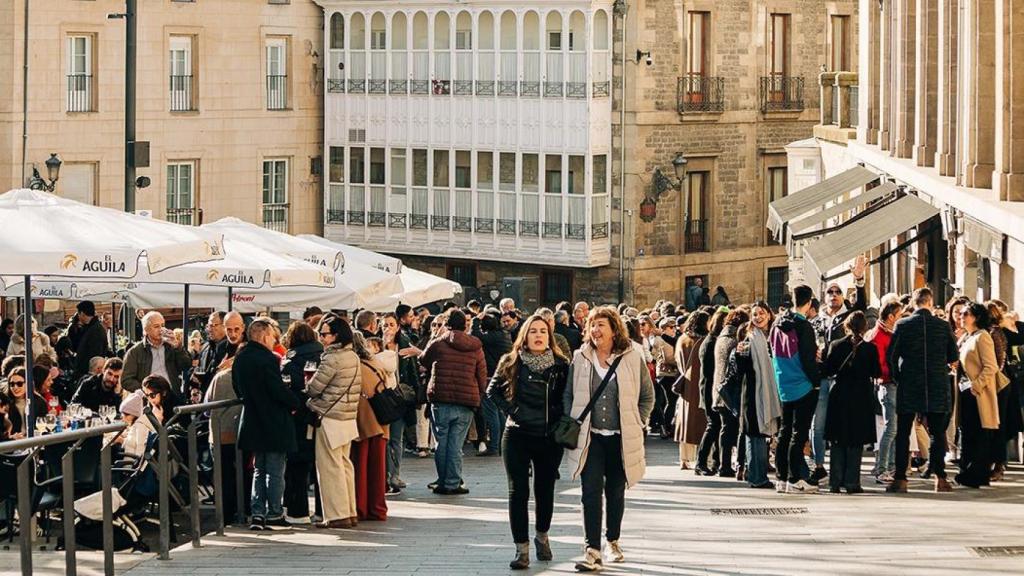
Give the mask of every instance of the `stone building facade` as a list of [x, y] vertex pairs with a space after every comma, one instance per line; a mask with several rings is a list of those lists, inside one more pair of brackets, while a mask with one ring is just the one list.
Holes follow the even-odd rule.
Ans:
[[[323, 27], [321, 10], [310, 0], [187, 1], [149, 0], [137, 3], [137, 140], [149, 142], [149, 166], [137, 168], [137, 175], [150, 177], [152, 185], [137, 192], [137, 209], [150, 211], [154, 217], [192, 224], [232, 215], [294, 233], [320, 233], [323, 227], [320, 164], [322, 133], [322, 53], [318, 47]], [[33, 165], [45, 175], [43, 162], [54, 152], [64, 161], [55, 193], [110, 207], [123, 208], [124, 154], [125, 20], [107, 18], [126, 9], [122, 0], [14, 0], [0, 3], [0, 189], [22, 188], [22, 77], [25, 7], [30, 5], [26, 177], [31, 177]]]

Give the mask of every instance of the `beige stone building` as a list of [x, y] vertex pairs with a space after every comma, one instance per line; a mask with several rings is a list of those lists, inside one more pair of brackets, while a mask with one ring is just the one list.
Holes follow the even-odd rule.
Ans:
[[[322, 12], [309, 0], [147, 0], [139, 2], [137, 64], [137, 140], [150, 142], [148, 167], [139, 167], [137, 175], [150, 177], [152, 185], [137, 192], [137, 209], [151, 211], [154, 217], [192, 224], [233, 216], [294, 233], [320, 233], [323, 225], [320, 165], [322, 130]], [[45, 175], [43, 163], [53, 152], [64, 161], [56, 193], [113, 208], [123, 208], [124, 154], [125, 20], [106, 17], [125, 10], [123, 0], [12, 0], [0, 4], [0, 188], [22, 187], [22, 77], [25, 6], [30, 5], [26, 175], [30, 177], [33, 164]]]
[[812, 229], [794, 243], [792, 225], [787, 233], [794, 255], [810, 254], [813, 267], [803, 266], [808, 280], [813, 282], [858, 250], [869, 250], [873, 258], [874, 296], [929, 285], [942, 301], [959, 294], [975, 299], [1000, 298], [1017, 310], [1024, 306], [1024, 177], [1024, 101], [1019, 89], [1024, 73], [1024, 46], [1019, 23], [1024, 17], [1024, 5], [1013, 2], [987, 2], [976, 0], [861, 0], [859, 7], [859, 74], [820, 75], [824, 106], [815, 139], [794, 147], [791, 156], [820, 169], [793, 176], [800, 181], [792, 190], [820, 180], [797, 210], [826, 208], [818, 226], [795, 226]]

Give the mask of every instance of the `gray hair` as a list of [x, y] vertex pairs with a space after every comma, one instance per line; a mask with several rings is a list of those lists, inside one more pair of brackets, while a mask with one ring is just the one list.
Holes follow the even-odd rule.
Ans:
[[353, 351], [363, 360], [370, 360], [374, 358], [374, 355], [368, 346], [366, 338], [358, 331], [353, 331]]
[[152, 311], [145, 314], [141, 320], [142, 327], [144, 331], [148, 329], [151, 324], [158, 318], [162, 321], [164, 319], [161, 313], [156, 311]]
[[106, 362], [106, 358], [99, 356], [97, 356], [90, 359], [88, 368], [90, 373], [102, 368]]
[[551, 309], [546, 307], [543, 307], [536, 310], [534, 313], [542, 317], [549, 322], [554, 320], [554, 313]]
[[357, 315], [355, 319], [356, 327], [359, 329], [364, 329], [370, 326], [370, 325], [376, 317], [375, 311], [367, 310], [361, 310]]
[[555, 319], [556, 323], [561, 324], [568, 324], [569, 320], [569, 315], [565, 310], [561, 310], [555, 313]]
[[511, 298], [506, 297], [500, 300], [499, 305], [500, 308], [503, 309], [505, 308], [506, 304], [510, 304], [514, 309], [515, 305], [515, 301]]

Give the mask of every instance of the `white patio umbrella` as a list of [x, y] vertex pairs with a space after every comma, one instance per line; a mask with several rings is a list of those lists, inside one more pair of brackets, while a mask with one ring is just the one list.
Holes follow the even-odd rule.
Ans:
[[328, 248], [336, 249], [342, 253], [347, 260], [359, 261], [372, 266], [386, 272], [400, 274], [404, 269], [403, 263], [400, 259], [359, 247], [331, 241], [319, 236], [303, 234], [298, 237]]
[[271, 251], [284, 254], [339, 271], [343, 268], [345, 261], [345, 256], [340, 250], [309, 241], [308, 239], [272, 230], [232, 217], [228, 217], [200, 226], [201, 229], [215, 231], [227, 236], [248, 242], [265, 248]]
[[[0, 276], [21, 276], [27, 313], [32, 307], [31, 276], [36, 275], [59, 275], [77, 279], [130, 280], [143, 270], [154, 273], [192, 262], [208, 262], [222, 259], [225, 253], [221, 233], [188, 228], [111, 209], [84, 204], [41, 191], [17, 189], [0, 195], [0, 229], [3, 233], [0, 243], [4, 256], [0, 261]], [[32, 314], [25, 313], [26, 357], [32, 359]], [[26, 416], [29, 436], [34, 432], [30, 401]], [[26, 374], [27, 397], [31, 399], [34, 389], [31, 374]]]

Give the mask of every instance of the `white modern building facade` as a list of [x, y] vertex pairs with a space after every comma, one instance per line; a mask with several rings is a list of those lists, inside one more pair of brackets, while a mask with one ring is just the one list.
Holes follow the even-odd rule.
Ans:
[[592, 268], [609, 265], [610, 252], [612, 12], [611, 1], [395, 1], [317, 0], [324, 9], [325, 96], [324, 105], [325, 238], [393, 254], [575, 268]]

